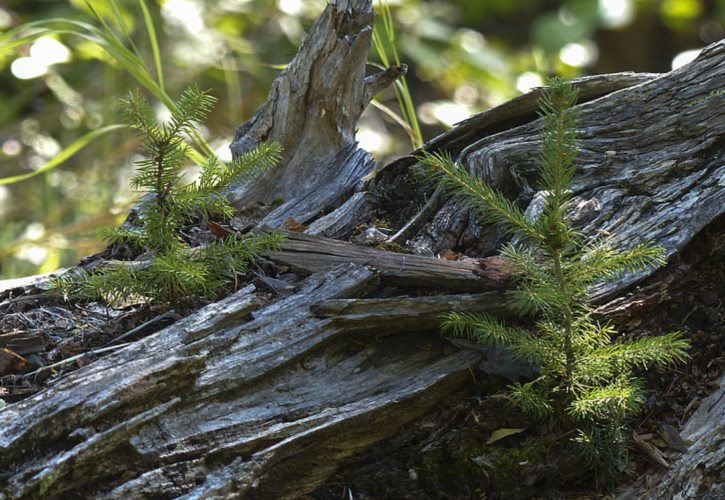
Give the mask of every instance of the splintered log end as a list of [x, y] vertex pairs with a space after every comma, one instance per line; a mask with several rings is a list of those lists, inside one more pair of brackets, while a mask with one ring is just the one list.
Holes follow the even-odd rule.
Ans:
[[[404, 69], [396, 67], [368, 79], [365, 72], [372, 39], [372, 23], [375, 18], [370, 0], [339, 0], [329, 3], [302, 43], [296, 56], [273, 83], [266, 101], [254, 114], [250, 120], [240, 126], [230, 147], [235, 158], [264, 141], [276, 141], [282, 145], [284, 158], [279, 166], [270, 170], [254, 181], [234, 188], [230, 193], [230, 200], [238, 209], [257, 202], [268, 204], [279, 199], [289, 202], [289, 211], [274, 219], [286, 220], [289, 216], [301, 221], [306, 213], [329, 213], [351, 194], [359, 180], [373, 168], [364, 161], [365, 171], [358, 169], [355, 135], [358, 120], [373, 94], [391, 83]], [[315, 195], [321, 191], [329, 192], [332, 205]]]

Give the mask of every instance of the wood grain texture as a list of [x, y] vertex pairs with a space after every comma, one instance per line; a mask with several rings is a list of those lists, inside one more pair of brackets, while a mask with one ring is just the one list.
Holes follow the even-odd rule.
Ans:
[[[483, 353], [475, 349], [459, 351], [435, 333], [437, 315], [447, 309], [484, 310], [506, 315], [501, 269], [481, 268], [479, 260], [457, 262], [432, 257], [444, 249], [471, 248], [489, 256], [502, 241], [494, 228], [480, 226], [451, 199], [438, 195], [426, 204], [410, 173], [410, 157], [385, 168], [367, 185], [360, 180], [374, 166], [371, 157], [354, 144], [354, 126], [373, 89], [366, 88], [363, 69], [369, 48], [370, 1], [333, 0], [301, 46], [299, 55], [273, 85], [267, 102], [238, 132], [232, 147], [237, 155], [263, 139], [279, 140], [285, 147], [285, 162], [260, 180], [230, 193], [238, 207], [253, 202], [284, 201], [261, 222], [275, 228], [292, 217], [314, 234], [290, 234], [282, 249], [267, 256], [278, 263], [311, 274], [297, 289], [258, 310], [256, 291], [246, 288], [162, 330], [79, 369], [47, 389], [0, 412], [0, 498], [137, 497], [224, 498], [228, 497], [291, 498], [313, 491], [347, 457], [392, 434], [436, 405], [445, 395], [464, 384]], [[709, 46], [696, 61], [667, 75], [613, 75], [582, 81], [581, 167], [574, 186], [578, 222], [588, 233], [609, 233], [617, 242], [660, 241], [672, 256], [725, 208], [724, 154], [725, 106], [721, 88], [725, 65], [725, 40]], [[475, 117], [427, 144], [427, 149], [452, 151], [466, 165], [526, 208], [536, 197], [535, 168], [540, 129], [533, 112], [538, 95], [534, 93]], [[392, 253], [322, 237], [348, 235], [358, 224], [368, 224], [375, 216], [398, 220], [399, 242], [416, 254]], [[630, 282], [621, 281], [606, 292], [620, 294]]]

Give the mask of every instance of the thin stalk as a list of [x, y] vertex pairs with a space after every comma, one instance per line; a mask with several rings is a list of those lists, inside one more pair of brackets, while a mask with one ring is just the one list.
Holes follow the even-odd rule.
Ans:
[[[394, 64], [400, 65], [400, 59], [395, 44], [395, 31], [388, 1], [380, 0], [379, 7], [382, 23], [382, 28], [378, 23], [373, 29], [373, 45], [384, 67], [391, 67], [391, 57], [387, 56], [389, 48]], [[410, 137], [412, 146], [416, 149], [422, 146], [423, 142], [422, 135], [409, 88], [404, 74], [393, 85], [394, 92], [402, 114], [402, 121], [407, 124], [406, 131]]]
[[[576, 361], [573, 349], [572, 335], [573, 329], [573, 316], [571, 304], [567, 297], [564, 302], [563, 307], [564, 348], [565, 356], [565, 365], [564, 382], [568, 393], [573, 393], [573, 371]], [[557, 248], [552, 248], [552, 257], [554, 265], [554, 274], [559, 290], [567, 290], [568, 284], [563, 272], [561, 251]]]

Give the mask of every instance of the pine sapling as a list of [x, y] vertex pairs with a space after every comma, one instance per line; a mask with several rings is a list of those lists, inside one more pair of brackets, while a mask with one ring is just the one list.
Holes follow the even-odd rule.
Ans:
[[190, 87], [180, 97], [168, 123], [159, 124], [147, 100], [138, 91], [123, 102], [123, 108], [131, 127], [139, 130], [143, 138], [144, 159], [137, 161], [137, 172], [131, 182], [132, 188], [144, 194], [138, 207], [143, 223], [138, 227], [122, 227], [106, 229], [105, 235], [111, 243], [128, 245], [150, 258], [137, 262], [117, 262], [101, 272], [83, 273], [55, 280], [55, 287], [65, 294], [88, 299], [103, 299], [111, 303], [122, 303], [130, 296], [141, 297], [158, 302], [170, 302], [186, 298], [214, 296], [226, 283], [240, 272], [263, 250], [277, 247], [282, 239], [276, 234], [239, 236], [231, 235], [194, 247], [182, 239], [180, 230], [199, 216], [205, 221], [212, 216], [230, 218], [234, 212], [223, 191], [232, 183], [251, 179], [278, 162], [282, 148], [277, 143], [263, 143], [227, 165], [215, 156], [208, 157], [202, 165], [199, 180], [185, 184], [182, 169], [187, 166], [190, 149], [185, 139], [212, 108], [217, 99], [195, 87]]
[[632, 372], [686, 361], [688, 344], [680, 333], [615, 341], [616, 332], [610, 323], [595, 321], [589, 300], [593, 286], [621, 278], [623, 274], [665, 264], [664, 248], [644, 242], [622, 251], [598, 235], [586, 237], [566, 220], [568, 204], [572, 197], [571, 185], [576, 168], [578, 115], [575, 106], [577, 94], [571, 83], [553, 78], [541, 102], [542, 150], [539, 161], [540, 188], [545, 194], [543, 211], [536, 220], [529, 219], [522, 209], [446, 155], [426, 154], [420, 159], [420, 170], [424, 176], [463, 200], [485, 222], [499, 225], [507, 234], [517, 236], [500, 252], [514, 270], [516, 287], [510, 294], [512, 304], [519, 314], [535, 316], [535, 327], [531, 330], [513, 327], [489, 315], [452, 312], [445, 315], [442, 325], [443, 331], [488, 344], [508, 347], [514, 356], [531, 362], [540, 370], [536, 380], [510, 386], [509, 399], [529, 415], [577, 430], [576, 444], [602, 483], [614, 479], [627, 463], [627, 420], [644, 406], [642, 383]]

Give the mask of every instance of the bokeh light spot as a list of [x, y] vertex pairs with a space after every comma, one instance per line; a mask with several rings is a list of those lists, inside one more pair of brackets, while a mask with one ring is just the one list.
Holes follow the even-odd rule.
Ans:
[[49, 67], [41, 61], [30, 57], [21, 57], [12, 61], [10, 69], [12, 73], [16, 78], [24, 80], [36, 78], [45, 74]]
[[2, 145], [2, 150], [3, 154], [9, 157], [13, 157], [19, 155], [22, 150], [22, 144], [18, 140], [14, 139], [9, 139], [4, 141]]
[[683, 66], [695, 60], [700, 53], [702, 49], [694, 49], [681, 52], [674, 57], [672, 61], [671, 66], [673, 70]]
[[161, 10], [163, 16], [173, 23], [184, 27], [190, 34], [195, 34], [205, 29], [201, 6], [196, 2], [192, 0], [167, 0], [163, 5]]
[[10, 13], [6, 10], [1, 7], [0, 8], [0, 29], [4, 29], [9, 28], [12, 24], [12, 17]]
[[701, 15], [703, 7], [701, 0], [664, 0], [661, 5], [662, 14], [666, 17], [677, 19], [692, 19]]
[[55, 64], [64, 63], [69, 61], [71, 57], [70, 50], [63, 44], [57, 40], [49, 37], [41, 37], [32, 44], [29, 52], [31, 58], [40, 60], [48, 66]]
[[279, 9], [287, 14], [292, 15], [298, 15], [302, 10], [303, 5], [301, 0], [278, 0], [277, 4]]
[[11, 65], [11, 71], [14, 76], [19, 79], [33, 79], [45, 75], [51, 65], [66, 62], [70, 60], [70, 52], [68, 48], [60, 42], [52, 38], [46, 37], [41, 37], [33, 43], [29, 51], [30, 55], [26, 57], [21, 57], [14, 60]]
[[516, 83], [516, 88], [522, 93], [526, 93], [534, 88], [542, 86], [544, 82], [542, 78], [538, 73], [532, 72], [524, 72], [517, 78]]
[[571, 43], [567, 44], [560, 50], [559, 55], [560, 60], [566, 64], [575, 67], [584, 67], [592, 64], [598, 59], [598, 50], [596, 45], [590, 41], [585, 41], [581, 43]]
[[624, 27], [631, 23], [635, 15], [635, 10], [632, 0], [598, 0], [598, 7], [599, 15], [603, 25], [608, 28], [615, 29]]
[[385, 152], [389, 147], [390, 139], [383, 134], [369, 128], [362, 128], [361, 126], [356, 135], [356, 139], [360, 147], [370, 152], [379, 153]]

